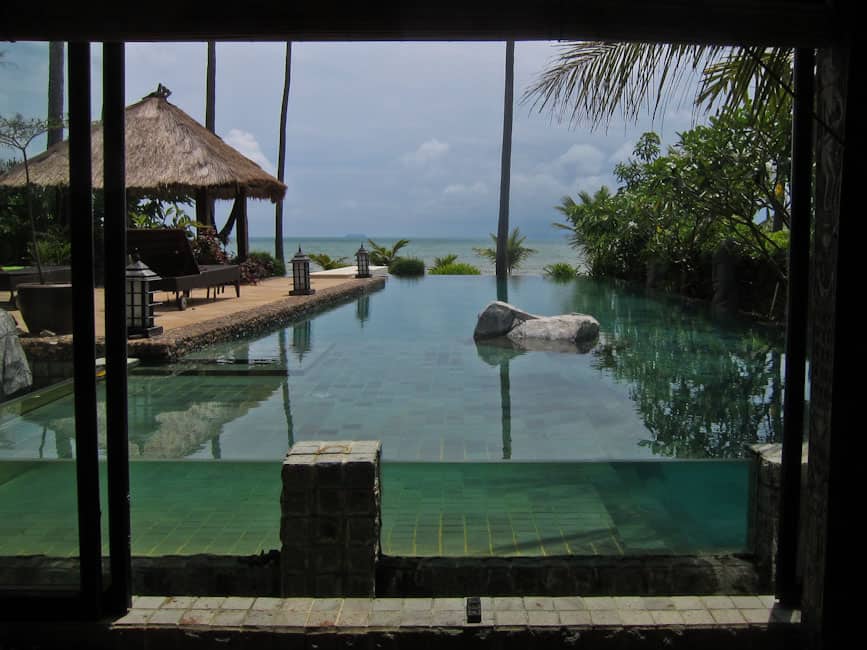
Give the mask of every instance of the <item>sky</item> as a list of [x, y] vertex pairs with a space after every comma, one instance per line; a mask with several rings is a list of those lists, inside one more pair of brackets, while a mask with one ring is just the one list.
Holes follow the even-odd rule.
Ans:
[[[284, 234], [291, 237], [342, 236], [357, 232], [369, 237], [485, 237], [497, 228], [503, 112], [505, 43], [294, 43], [288, 118]], [[515, 103], [511, 168], [510, 223], [532, 238], [563, 237], [550, 224], [560, 216], [555, 208], [564, 196], [618, 185], [611, 172], [615, 164], [628, 158], [640, 133], [656, 130], [666, 145], [676, 142], [677, 133], [693, 126], [692, 106], [670, 106], [662, 122], [645, 115], [636, 125], [614, 120], [606, 130], [561, 125], [520, 98], [557, 52], [558, 43], [517, 43], [515, 57]], [[269, 172], [276, 175], [285, 47], [284, 43], [221, 43], [217, 44], [216, 133]], [[204, 123], [206, 47], [204, 43], [127, 44], [126, 49], [126, 103], [134, 103], [163, 83], [173, 92], [169, 100], [200, 122]], [[0, 43], [5, 63], [0, 68], [0, 116], [46, 117], [48, 43]], [[274, 205], [266, 201], [249, 201], [250, 236], [273, 236]], [[98, 119], [101, 102], [101, 47], [92, 46], [94, 119]], [[232, 204], [222, 201], [217, 204], [217, 224], [225, 221]], [[35, 142], [28, 155], [44, 150], [44, 140]], [[0, 158], [12, 158], [14, 151], [0, 148]]]

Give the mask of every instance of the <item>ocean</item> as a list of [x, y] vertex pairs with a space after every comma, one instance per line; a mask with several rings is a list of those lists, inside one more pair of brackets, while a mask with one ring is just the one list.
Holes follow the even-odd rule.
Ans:
[[[494, 274], [494, 265], [473, 251], [474, 247], [491, 247], [494, 243], [489, 239], [429, 238], [408, 238], [411, 242], [398, 253], [402, 256], [419, 258], [425, 261], [426, 267], [432, 266], [434, 258], [456, 253], [459, 262], [469, 263], [479, 268], [483, 274]], [[561, 240], [527, 240], [524, 245], [535, 250], [515, 273], [529, 275], [543, 275], [543, 267], [559, 262], [564, 262], [575, 266], [581, 262], [580, 254], [571, 248], [565, 238]], [[355, 254], [363, 240], [345, 237], [337, 238], [300, 238], [284, 237], [284, 250], [287, 262], [298, 249], [299, 245], [305, 253], [323, 253], [333, 257], [347, 257], [347, 266], [355, 263]], [[250, 250], [274, 252], [274, 237], [250, 237]], [[373, 238], [379, 245], [390, 247], [398, 240], [392, 238]], [[369, 242], [364, 238], [365, 247], [370, 250]], [[320, 270], [315, 264], [311, 264], [312, 270]]]

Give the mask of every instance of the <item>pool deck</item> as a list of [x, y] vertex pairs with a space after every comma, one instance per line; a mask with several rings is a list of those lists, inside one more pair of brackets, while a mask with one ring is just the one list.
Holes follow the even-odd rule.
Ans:
[[[183, 311], [176, 309], [172, 294], [159, 292], [155, 298], [163, 303], [156, 308], [156, 324], [165, 328], [162, 335], [148, 339], [130, 339], [128, 349], [129, 356], [152, 361], [170, 361], [201, 347], [270, 329], [280, 324], [380, 289], [385, 285], [386, 277], [378, 276], [367, 279], [359, 279], [342, 277], [312, 277], [311, 284], [316, 293], [305, 296], [289, 296], [291, 280], [287, 278], [271, 278], [254, 285], [242, 285], [240, 297], [236, 297], [233, 290], [228, 289], [214, 299], [206, 298], [203, 290], [197, 290], [189, 300], [187, 309]], [[60, 361], [71, 359], [72, 335], [38, 337], [24, 335], [20, 341], [31, 359]], [[97, 340], [97, 352], [101, 355], [104, 349], [105, 314], [103, 289], [95, 289], [95, 324]], [[27, 331], [19, 312], [13, 309], [9, 312], [15, 317], [22, 329]]]
[[456, 595], [452, 597], [399, 598], [284, 598], [165, 596], [133, 597], [131, 610], [122, 618], [91, 623], [60, 622], [35, 625], [22, 621], [6, 623], [0, 629], [13, 644], [24, 642], [25, 647], [73, 647], [79, 644], [104, 648], [275, 648], [322, 649], [355, 648], [428, 649], [467, 647], [506, 649], [512, 648], [587, 647], [623, 650], [631, 648], [703, 648], [707, 650], [737, 647], [787, 648], [800, 647], [800, 611], [784, 608], [770, 596], [583, 597], [569, 596], [481, 597], [480, 622], [468, 622], [466, 598]]

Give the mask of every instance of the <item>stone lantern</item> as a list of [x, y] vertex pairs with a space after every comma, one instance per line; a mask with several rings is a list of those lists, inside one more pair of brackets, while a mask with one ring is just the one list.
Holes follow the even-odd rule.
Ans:
[[362, 242], [361, 246], [356, 253], [357, 267], [357, 273], [356, 278], [371, 278], [370, 267], [370, 259], [369, 252], [364, 247]]
[[293, 282], [293, 288], [290, 292], [290, 295], [309, 295], [315, 293], [315, 290], [311, 288], [310, 269], [310, 258], [300, 248], [291, 261]]
[[157, 304], [153, 297], [155, 292], [152, 288], [152, 283], [162, 279], [140, 260], [138, 253], [133, 253], [132, 262], [126, 269], [125, 275], [126, 283], [126, 319], [128, 336], [141, 336], [146, 337], [157, 336], [163, 333], [163, 328], [154, 324], [154, 308]]

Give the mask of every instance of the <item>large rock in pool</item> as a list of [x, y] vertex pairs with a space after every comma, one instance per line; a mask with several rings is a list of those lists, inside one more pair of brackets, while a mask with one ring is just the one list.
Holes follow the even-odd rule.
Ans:
[[513, 329], [516, 325], [539, 317], [519, 309], [511, 304], [500, 301], [491, 301], [479, 316], [474, 332], [474, 339], [480, 339], [491, 338], [505, 335]]
[[560, 341], [573, 343], [580, 348], [584, 348], [588, 344], [593, 342], [598, 338], [600, 326], [597, 320], [591, 316], [582, 314], [570, 314], [547, 317], [541, 317], [531, 320], [527, 320], [516, 325], [506, 334], [507, 338], [521, 345], [532, 349], [532, 345], [526, 346], [527, 341]]

